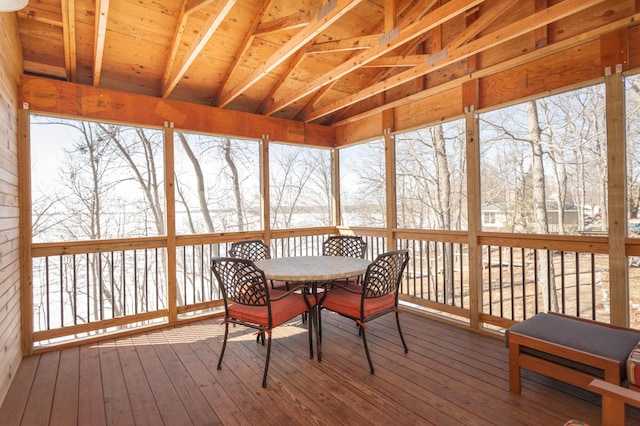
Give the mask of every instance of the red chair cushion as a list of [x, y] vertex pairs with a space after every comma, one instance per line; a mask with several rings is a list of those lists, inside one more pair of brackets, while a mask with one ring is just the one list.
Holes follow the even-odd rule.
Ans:
[[[283, 299], [277, 300], [271, 302], [272, 318], [272, 327], [275, 327], [309, 310], [302, 294], [293, 293]], [[259, 325], [264, 327], [268, 327], [268, 311], [267, 306], [253, 306], [234, 303], [228, 307], [229, 317], [246, 322]], [[271, 297], [276, 297], [283, 293], [276, 290], [270, 290]], [[308, 299], [312, 307], [315, 303], [315, 299], [311, 295]]]
[[[329, 290], [322, 304], [322, 306], [328, 309], [352, 318], [360, 318], [360, 311], [362, 294], [355, 294], [340, 288], [334, 288]], [[395, 306], [395, 294], [388, 294], [382, 297], [367, 299], [365, 300], [364, 309], [364, 317], [366, 318], [387, 310]]]

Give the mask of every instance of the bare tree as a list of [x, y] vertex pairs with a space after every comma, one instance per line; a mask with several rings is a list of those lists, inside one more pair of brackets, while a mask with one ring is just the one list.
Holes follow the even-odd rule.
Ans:
[[[526, 103], [527, 108], [528, 128], [532, 154], [532, 178], [533, 200], [536, 228], [537, 233], [548, 234], [548, 222], [546, 204], [545, 175], [544, 173], [542, 133], [539, 124], [537, 104], [534, 99]], [[542, 284], [542, 292], [543, 298], [550, 297], [545, 304], [551, 311], [558, 311], [559, 307], [555, 285], [555, 275], [553, 266], [553, 262], [548, 262], [549, 257], [547, 256], [545, 251], [541, 251], [538, 267], [540, 284]]]
[[[196, 177], [196, 192], [200, 208], [200, 211], [206, 227], [207, 232], [211, 233], [215, 231], [209, 210], [207, 199], [207, 195], [205, 187], [203, 172], [198, 159], [192, 150], [183, 133], [178, 131], [177, 134], [184, 150], [193, 167], [193, 171]], [[188, 212], [189, 210], [188, 205], [184, 204]]]
[[271, 182], [270, 187], [272, 228], [290, 228], [302, 225], [293, 219], [298, 214], [307, 218], [303, 220], [308, 221], [314, 216], [308, 213], [316, 212], [316, 225], [329, 223], [329, 216], [327, 192], [327, 177], [322, 175], [328, 170], [321, 171], [322, 167], [327, 165], [327, 159], [321, 159], [323, 155], [328, 157], [328, 152], [322, 152], [317, 149], [271, 144], [270, 149], [270, 160]]

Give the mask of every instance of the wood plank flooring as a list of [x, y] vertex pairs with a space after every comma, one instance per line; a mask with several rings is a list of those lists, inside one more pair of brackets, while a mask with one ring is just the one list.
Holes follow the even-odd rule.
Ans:
[[[307, 327], [297, 319], [275, 330], [267, 389], [260, 387], [266, 348], [257, 343], [251, 330], [239, 327], [231, 328], [222, 370], [215, 370], [224, 334], [219, 319], [209, 319], [124, 338], [32, 356], [24, 359], [0, 410], [0, 424], [5, 425], [296, 425], [563, 425], [567, 419], [577, 418], [594, 425], [601, 424], [600, 398], [593, 394], [532, 373], [524, 373], [522, 395], [512, 395], [508, 389], [508, 353], [502, 341], [404, 311], [400, 317], [410, 353], [403, 353], [392, 314], [372, 322], [367, 334], [376, 374], [370, 375], [362, 343], [353, 322], [331, 313], [323, 313], [323, 361], [309, 360]], [[629, 424], [640, 424], [640, 415], [637, 410], [629, 410]]]

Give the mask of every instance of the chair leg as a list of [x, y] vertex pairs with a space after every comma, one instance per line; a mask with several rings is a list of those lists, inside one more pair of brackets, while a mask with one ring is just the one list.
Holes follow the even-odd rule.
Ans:
[[397, 326], [400, 337], [404, 348], [404, 352], [407, 353], [408, 353], [408, 348], [405, 342], [401, 328], [400, 323], [399, 315], [399, 311], [397, 309], [395, 313], [396, 318]]
[[217, 366], [217, 370], [220, 370], [222, 362], [226, 347], [228, 334], [229, 327], [228, 322], [225, 322], [225, 331], [222, 349], [221, 350]]
[[313, 350], [313, 326], [314, 316], [313, 309], [315, 308], [311, 308], [308, 313], [309, 319], [308, 323], [309, 331], [308, 330], [309, 338], [310, 358], [311, 359], [313, 359], [314, 355]]
[[257, 343], [261, 342], [264, 347], [265, 343], [264, 331], [262, 331], [257, 333], [256, 342]]
[[262, 386], [264, 388], [266, 388], [267, 384], [267, 377], [270, 359], [271, 341], [272, 340], [271, 336], [271, 332], [268, 332], [267, 345], [267, 351], [265, 365], [264, 373], [263, 377]]
[[316, 332], [316, 341], [317, 347], [316, 349], [318, 362], [321, 362], [322, 358], [322, 352], [321, 347], [322, 349], [321, 341], [322, 343], [322, 330], [321, 311], [321, 307], [317, 306], [314, 308], [316, 309], [313, 315], [313, 321], [315, 322]]
[[375, 374], [375, 372], [368, 348], [366, 337], [366, 333], [364, 327], [360, 327], [365, 350], [370, 369], [371, 374]]

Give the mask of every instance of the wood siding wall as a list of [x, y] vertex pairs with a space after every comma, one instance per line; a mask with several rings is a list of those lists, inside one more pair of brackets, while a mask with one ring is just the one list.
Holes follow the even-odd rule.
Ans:
[[18, 181], [18, 145], [17, 141], [18, 85], [22, 67], [22, 55], [18, 35], [15, 13], [0, 13], [0, 401], [3, 401], [22, 358], [21, 343], [20, 278]]

